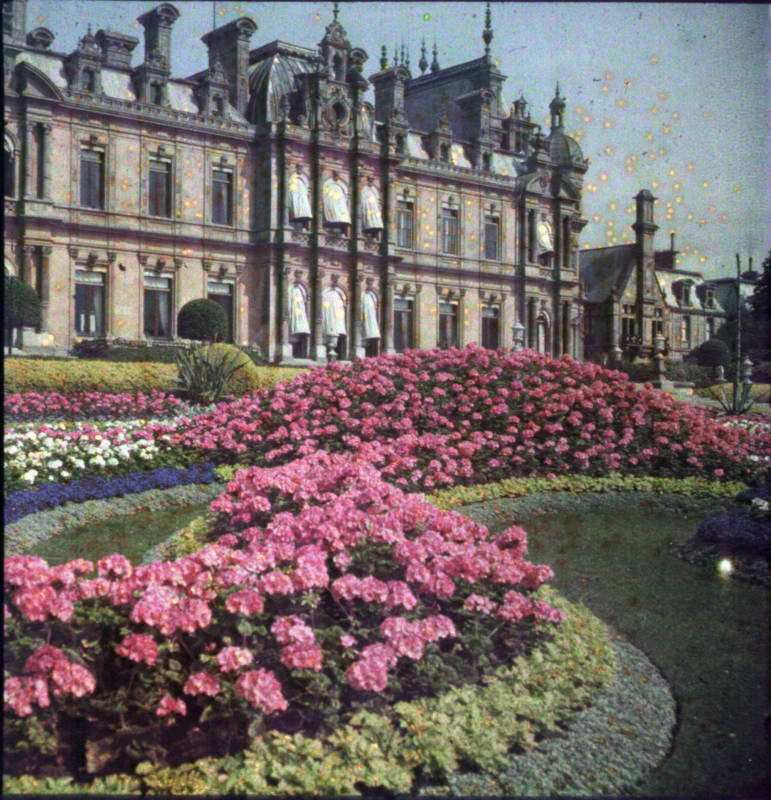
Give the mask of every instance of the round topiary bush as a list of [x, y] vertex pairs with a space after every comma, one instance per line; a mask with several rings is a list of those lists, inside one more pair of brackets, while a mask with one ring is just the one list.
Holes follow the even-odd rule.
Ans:
[[39, 325], [41, 321], [41, 305], [37, 294], [32, 286], [13, 276], [6, 276], [5, 281], [4, 315], [8, 346], [10, 351], [13, 333], [14, 329], [27, 326], [31, 327]]
[[227, 335], [227, 321], [224, 310], [214, 301], [207, 299], [198, 299], [187, 302], [180, 310], [177, 319], [177, 325], [178, 335], [183, 338], [204, 342], [211, 342], [222, 341]]
[[697, 363], [701, 366], [706, 367], [714, 367], [722, 365], [727, 368], [730, 364], [731, 360], [731, 354], [728, 347], [725, 342], [720, 339], [712, 338], [705, 342], [697, 349], [696, 356]]
[[227, 361], [239, 366], [238, 370], [231, 375], [227, 382], [226, 389], [226, 394], [232, 394], [238, 396], [250, 393], [260, 387], [261, 381], [258, 368], [247, 354], [234, 345], [219, 342], [205, 347], [208, 354], [217, 358], [227, 358]]

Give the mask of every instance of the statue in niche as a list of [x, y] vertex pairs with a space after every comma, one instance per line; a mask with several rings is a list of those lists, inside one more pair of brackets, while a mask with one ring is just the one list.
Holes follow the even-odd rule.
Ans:
[[323, 205], [324, 219], [326, 223], [336, 226], [345, 226], [351, 223], [348, 201], [347, 187], [339, 178], [338, 173], [335, 171], [332, 176], [324, 185], [323, 192]]
[[338, 275], [332, 275], [332, 285], [324, 290], [322, 300], [322, 324], [327, 351], [328, 360], [333, 360], [340, 356], [341, 337], [347, 336], [345, 299], [342, 289], [337, 285]]
[[303, 334], [310, 334], [310, 329], [307, 314], [307, 293], [305, 288], [299, 280], [300, 272], [295, 272], [295, 281], [290, 288], [289, 295], [289, 329], [290, 335]]
[[362, 309], [363, 339], [380, 339], [380, 334], [378, 320], [377, 297], [372, 289], [373, 282], [373, 278], [368, 278], [365, 290], [362, 297]]
[[365, 232], [378, 231], [383, 230], [383, 224], [380, 206], [380, 201], [378, 192], [376, 188], [373, 184], [373, 179], [370, 175], [367, 179], [367, 184], [362, 191], [362, 228]]
[[297, 358], [307, 357], [307, 346], [310, 333], [310, 328], [307, 315], [307, 291], [300, 281], [301, 271], [295, 271], [295, 281], [291, 286], [289, 290], [289, 332], [292, 345], [292, 355]]
[[308, 191], [308, 182], [302, 171], [302, 165], [298, 164], [295, 167], [295, 173], [290, 177], [289, 184], [289, 217], [291, 221], [306, 223], [312, 216]]

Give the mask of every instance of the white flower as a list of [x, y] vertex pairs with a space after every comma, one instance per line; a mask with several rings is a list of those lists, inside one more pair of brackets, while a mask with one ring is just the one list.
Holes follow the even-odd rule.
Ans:
[[54, 459], [48, 463], [48, 468], [52, 470], [56, 470], [63, 466], [63, 462], [62, 461], [58, 459]]
[[107, 464], [111, 466], [116, 466], [119, 464], [119, 460], [113, 457], [111, 457], [107, 459]]
[[62, 478], [66, 479], [70, 477], [71, 477], [71, 473], [67, 470], [63, 470], [59, 473]]
[[30, 470], [24, 473], [21, 477], [21, 479], [31, 484], [34, 483], [35, 479], [38, 475], [38, 471], [34, 469], [30, 469]]

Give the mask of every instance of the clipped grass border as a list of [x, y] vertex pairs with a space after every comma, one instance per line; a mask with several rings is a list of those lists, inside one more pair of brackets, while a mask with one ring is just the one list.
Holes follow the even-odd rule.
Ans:
[[[72, 528], [86, 524], [90, 521], [178, 506], [193, 505], [215, 499], [223, 490], [223, 484], [232, 478], [233, 467], [215, 467], [214, 471], [220, 480], [209, 484], [184, 484], [166, 489], [156, 489], [104, 499], [88, 500], [80, 503], [70, 502], [57, 507], [28, 515], [4, 527], [4, 543], [6, 555], [27, 553], [37, 545]], [[151, 553], [163, 546], [159, 545], [152, 549]], [[162, 557], [159, 549], [157, 557]]]
[[613, 472], [603, 476], [563, 475], [551, 477], [511, 477], [495, 483], [455, 487], [439, 490], [424, 497], [442, 510], [456, 509], [463, 506], [497, 499], [522, 497], [535, 492], [642, 492], [652, 492], [662, 494], [681, 494], [697, 498], [731, 498], [748, 488], [746, 483], [735, 481], [720, 482], [697, 477], [674, 478], [645, 476], [631, 476]]

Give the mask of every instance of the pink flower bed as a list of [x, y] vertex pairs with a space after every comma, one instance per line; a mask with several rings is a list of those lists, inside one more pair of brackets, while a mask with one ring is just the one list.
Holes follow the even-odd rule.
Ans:
[[531, 593], [552, 576], [551, 568], [526, 561], [526, 532], [515, 526], [498, 535], [454, 512], [446, 512], [383, 481], [375, 467], [347, 455], [318, 452], [278, 468], [240, 470], [211, 508], [220, 514], [214, 541], [193, 555], [172, 562], [135, 566], [117, 553], [94, 564], [83, 559], [53, 568], [35, 556], [10, 556], [5, 563], [7, 668], [5, 707], [13, 722], [11, 743], [31, 718], [55, 738], [57, 715], [87, 716], [101, 740], [116, 748], [128, 730], [144, 755], [168, 741], [183, 742], [211, 718], [238, 739], [255, 716], [284, 730], [328, 727], [365, 702], [383, 710], [409, 694], [418, 664], [438, 657], [457, 681], [480, 678], [475, 665], [481, 653], [502, 663], [521, 650], [539, 626], [559, 622], [563, 615]]
[[281, 464], [319, 449], [355, 452], [379, 467], [384, 477], [410, 489], [431, 490], [437, 487], [486, 482], [534, 472], [601, 474], [614, 469], [637, 474], [694, 475], [747, 479], [767, 465], [763, 460], [771, 450], [769, 433], [724, 426], [709, 411], [676, 401], [665, 393], [635, 386], [624, 374], [565, 357], [557, 361], [531, 351], [518, 353], [492, 352], [472, 345], [462, 351], [415, 351], [311, 371], [291, 381], [226, 404], [168, 430], [170, 443], [217, 460]]
[[46, 393], [30, 392], [10, 394], [4, 397], [4, 411], [6, 421], [38, 420], [47, 418], [66, 419], [92, 418], [101, 416], [112, 419], [166, 416], [183, 408], [181, 401], [172, 395], [155, 390], [148, 394], [140, 392], [134, 393], [111, 394], [99, 392], [83, 392], [67, 396], [56, 393]]

